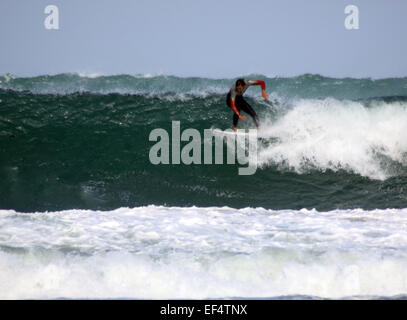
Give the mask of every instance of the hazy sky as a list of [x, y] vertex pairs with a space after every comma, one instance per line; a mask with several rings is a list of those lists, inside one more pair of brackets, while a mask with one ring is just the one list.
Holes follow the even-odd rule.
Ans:
[[[270, 76], [291, 76], [306, 73], [318, 73], [326, 76], [343, 77], [371, 77], [375, 78], [407, 76], [407, 0], [205, 0], [0, 0], [0, 74], [10, 73], [21, 76], [74, 72], [112, 74], [169, 74], [181, 76], [200, 76], [216, 78], [226, 78], [255, 73]], [[43, 24], [47, 16], [43, 11], [47, 5], [56, 5], [59, 10], [59, 30], [47, 30]], [[345, 7], [352, 4], [359, 8], [359, 30], [346, 30], [344, 23], [346, 16]]]

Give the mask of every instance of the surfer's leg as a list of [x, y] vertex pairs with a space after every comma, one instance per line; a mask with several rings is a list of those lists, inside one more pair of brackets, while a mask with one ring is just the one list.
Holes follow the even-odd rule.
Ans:
[[250, 115], [253, 119], [257, 127], [259, 127], [259, 119], [256, 113], [252, 107], [251, 107], [242, 97], [240, 102], [239, 100], [240, 107], [241, 109]]

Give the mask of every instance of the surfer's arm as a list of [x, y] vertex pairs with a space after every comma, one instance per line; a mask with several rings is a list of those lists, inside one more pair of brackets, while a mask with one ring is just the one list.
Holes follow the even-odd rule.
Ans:
[[240, 117], [240, 113], [236, 107], [235, 104], [236, 92], [234, 88], [231, 88], [230, 93], [230, 106], [232, 110], [233, 110], [236, 115]]
[[240, 116], [240, 114], [235, 105], [234, 99], [232, 98], [230, 98], [230, 105], [232, 109], [236, 115]]
[[263, 92], [264, 89], [265, 91], [265, 82], [262, 80], [249, 80], [248, 83], [250, 85], [260, 85]]
[[250, 80], [248, 81], [249, 85], [260, 85], [262, 90], [262, 94], [263, 98], [268, 99], [269, 97], [266, 91], [265, 90], [265, 82], [262, 80]]
[[231, 98], [230, 101], [230, 105], [232, 109], [237, 116], [239, 116], [240, 119], [245, 120], [246, 118], [245, 116], [241, 115], [237, 108], [236, 109], [235, 103], [233, 98]]

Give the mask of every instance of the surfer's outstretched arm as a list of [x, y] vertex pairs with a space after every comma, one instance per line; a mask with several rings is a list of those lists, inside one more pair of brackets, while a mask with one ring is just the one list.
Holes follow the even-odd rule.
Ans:
[[250, 80], [248, 81], [249, 85], [260, 85], [262, 90], [262, 95], [264, 99], [268, 99], [269, 97], [265, 89], [265, 82], [262, 80]]

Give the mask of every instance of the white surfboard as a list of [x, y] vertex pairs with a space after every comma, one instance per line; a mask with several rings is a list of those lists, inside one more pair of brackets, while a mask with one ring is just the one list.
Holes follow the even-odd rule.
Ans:
[[252, 131], [248, 131], [243, 129], [238, 129], [236, 132], [232, 130], [227, 130], [213, 129], [212, 131], [214, 135], [231, 136], [241, 136], [245, 137], [250, 138], [252, 137], [257, 138], [257, 131], [256, 129], [252, 129]]

